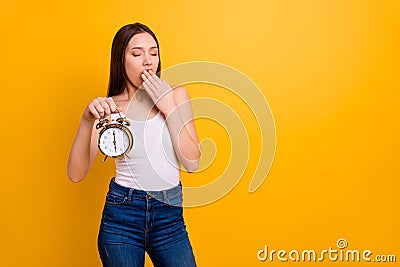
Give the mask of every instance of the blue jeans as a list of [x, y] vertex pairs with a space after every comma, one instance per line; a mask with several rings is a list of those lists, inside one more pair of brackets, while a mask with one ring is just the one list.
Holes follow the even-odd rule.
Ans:
[[167, 190], [150, 192], [125, 187], [116, 183], [113, 178], [110, 183], [102, 216], [101, 224], [98, 239], [98, 249], [103, 266], [108, 267], [127, 267], [144, 266], [145, 252], [146, 251], [155, 267], [189, 267], [196, 266], [195, 260], [183, 217], [182, 200], [182, 188], [180, 184], [177, 186]]

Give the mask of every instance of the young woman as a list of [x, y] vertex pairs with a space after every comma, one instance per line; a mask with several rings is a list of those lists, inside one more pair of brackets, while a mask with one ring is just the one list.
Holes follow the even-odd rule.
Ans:
[[195, 260], [184, 222], [182, 206], [182, 191], [179, 173], [179, 163], [189, 172], [196, 171], [201, 154], [190, 102], [187, 90], [180, 86], [172, 88], [168, 83], [160, 79], [161, 64], [159, 54], [159, 45], [155, 34], [145, 25], [138, 23], [123, 26], [116, 34], [112, 43], [110, 77], [107, 97], [97, 97], [90, 102], [83, 113], [78, 131], [70, 152], [67, 170], [71, 181], [78, 182], [84, 179], [92, 165], [98, 150], [98, 131], [95, 126], [100, 119], [109, 118], [111, 114], [121, 113], [131, 122], [129, 127], [135, 143], [126, 157], [116, 159], [116, 176], [111, 179], [102, 216], [98, 240], [98, 249], [103, 266], [144, 266], [145, 250], [155, 266], [187, 267], [196, 266]]

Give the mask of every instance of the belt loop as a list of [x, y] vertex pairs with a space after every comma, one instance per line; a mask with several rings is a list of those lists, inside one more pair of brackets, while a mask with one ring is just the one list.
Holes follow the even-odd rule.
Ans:
[[164, 191], [162, 191], [163, 197], [163, 203], [167, 203], [167, 193], [164, 189]]
[[130, 190], [129, 188], [128, 196], [129, 201], [130, 200], [132, 196], [133, 192], [135, 189], [131, 188]]

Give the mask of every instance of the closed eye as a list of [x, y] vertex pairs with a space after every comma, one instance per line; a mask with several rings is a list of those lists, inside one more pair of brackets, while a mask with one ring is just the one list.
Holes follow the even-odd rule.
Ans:
[[[133, 54], [134, 57], [138, 57], [142, 55], [140, 54]], [[152, 53], [151, 56], [158, 56], [158, 53]]]

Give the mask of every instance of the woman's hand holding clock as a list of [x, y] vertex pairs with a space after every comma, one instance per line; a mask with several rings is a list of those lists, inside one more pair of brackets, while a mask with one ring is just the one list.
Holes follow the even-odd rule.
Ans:
[[118, 112], [118, 108], [114, 101], [110, 98], [101, 97], [97, 97], [91, 101], [85, 110], [83, 114], [83, 118], [88, 121], [93, 122], [97, 119], [101, 119], [106, 117], [110, 115], [111, 113], [115, 113]]
[[149, 71], [145, 70], [141, 75], [143, 81], [142, 88], [146, 91], [153, 101], [159, 110], [167, 117], [171, 111], [176, 107], [174, 96], [173, 89], [166, 81], [162, 80], [150, 70]]

